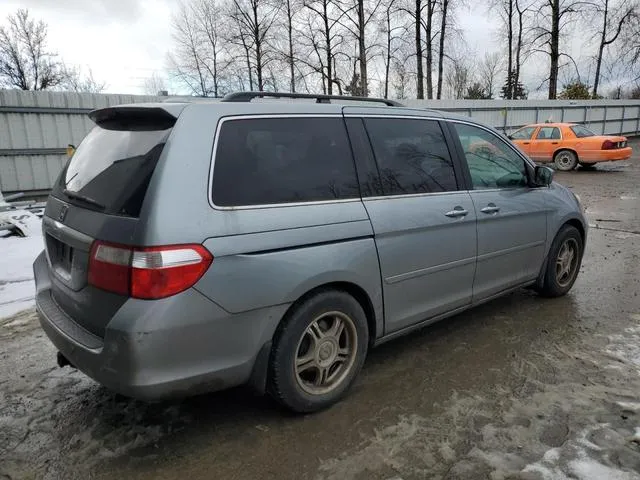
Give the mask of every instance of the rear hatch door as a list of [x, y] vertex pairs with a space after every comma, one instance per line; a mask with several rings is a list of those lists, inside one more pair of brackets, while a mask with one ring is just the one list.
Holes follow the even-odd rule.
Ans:
[[88, 284], [89, 255], [93, 241], [97, 239], [118, 244], [131, 245], [135, 243], [135, 235], [147, 189], [165, 144], [176, 121], [174, 114], [162, 108], [136, 107], [115, 107], [92, 112], [90, 116], [96, 125], [81, 143], [63, 170], [47, 203], [43, 226], [46, 251], [52, 282], [51, 294], [54, 301], [82, 327], [103, 338], [106, 325], [128, 297], [98, 289]]

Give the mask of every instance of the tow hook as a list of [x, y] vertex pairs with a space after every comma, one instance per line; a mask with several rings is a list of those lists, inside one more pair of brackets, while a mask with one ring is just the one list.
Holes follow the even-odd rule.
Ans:
[[76, 369], [76, 368], [61, 352], [57, 352], [57, 363], [60, 368], [67, 366], [69, 366], [72, 368]]

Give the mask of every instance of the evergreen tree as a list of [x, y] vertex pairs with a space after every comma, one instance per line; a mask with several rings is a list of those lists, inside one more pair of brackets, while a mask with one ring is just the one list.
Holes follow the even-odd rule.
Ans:
[[525, 88], [520, 81], [515, 82], [516, 75], [516, 71], [511, 71], [506, 80], [504, 85], [501, 90], [501, 97], [505, 99], [526, 100], [528, 96], [528, 93]]

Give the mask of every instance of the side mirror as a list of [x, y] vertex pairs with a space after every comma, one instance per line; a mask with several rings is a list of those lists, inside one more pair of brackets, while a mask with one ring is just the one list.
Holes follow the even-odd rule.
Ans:
[[534, 181], [537, 186], [548, 186], [552, 184], [554, 171], [550, 168], [545, 166], [536, 166], [534, 172]]
[[508, 135], [507, 137], [509, 140], [513, 140], [514, 139], [512, 135]]

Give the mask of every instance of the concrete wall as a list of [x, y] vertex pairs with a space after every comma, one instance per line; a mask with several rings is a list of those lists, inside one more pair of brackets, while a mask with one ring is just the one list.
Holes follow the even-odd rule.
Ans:
[[[54, 92], [26, 92], [14, 90], [0, 90], [0, 189], [6, 193], [20, 191], [28, 192], [49, 190], [67, 159], [65, 151], [68, 144], [78, 145], [93, 125], [87, 115], [90, 110], [119, 104], [158, 101], [167, 97], [70, 93]], [[419, 108], [435, 108], [469, 116], [499, 129], [509, 131], [529, 123], [548, 120], [584, 123], [597, 133], [636, 135], [640, 133], [640, 101], [515, 101], [487, 100], [478, 101], [422, 100], [403, 100], [404, 105]]]
[[565, 101], [534, 100], [526, 101], [486, 100], [465, 100], [461, 101], [441, 100], [424, 101], [414, 100], [407, 100], [402, 103], [416, 107], [427, 106], [471, 117], [502, 130], [510, 131], [525, 125], [550, 120], [557, 122], [572, 122], [584, 124], [597, 134], [619, 134], [631, 136], [640, 134], [640, 100], [611, 100]]

